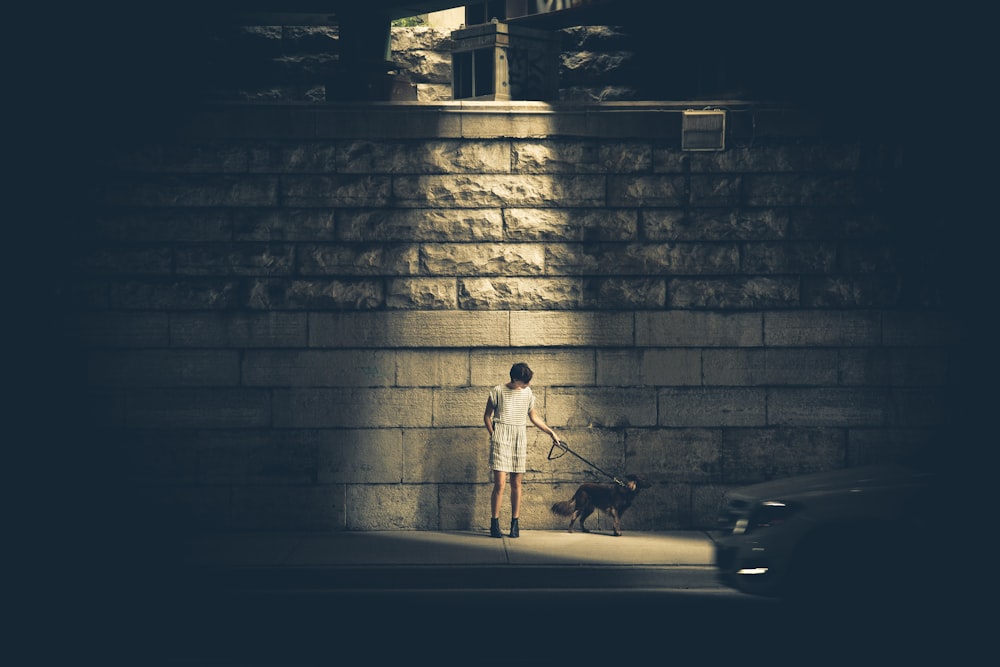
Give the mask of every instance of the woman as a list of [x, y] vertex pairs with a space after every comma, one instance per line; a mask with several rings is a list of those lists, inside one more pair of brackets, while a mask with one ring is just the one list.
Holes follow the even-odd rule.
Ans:
[[504, 385], [497, 385], [490, 390], [483, 421], [490, 436], [490, 457], [489, 462], [494, 484], [491, 497], [491, 537], [503, 537], [499, 524], [499, 518], [506, 482], [509, 474], [512, 518], [509, 537], [519, 538], [519, 515], [522, 479], [526, 468], [527, 440], [526, 422], [528, 418], [537, 427], [548, 434], [555, 443], [559, 442], [555, 432], [536, 413], [534, 396], [529, 384], [534, 374], [526, 363], [515, 363], [510, 370], [510, 382]]

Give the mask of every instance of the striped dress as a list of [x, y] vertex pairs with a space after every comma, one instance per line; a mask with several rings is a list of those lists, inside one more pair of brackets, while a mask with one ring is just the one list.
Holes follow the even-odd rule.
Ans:
[[505, 472], [523, 473], [526, 469], [527, 445], [527, 435], [526, 426], [529, 413], [534, 406], [534, 396], [531, 388], [510, 389], [504, 385], [498, 385], [490, 390], [489, 397], [494, 407], [494, 429], [491, 443], [489, 463], [490, 469]]

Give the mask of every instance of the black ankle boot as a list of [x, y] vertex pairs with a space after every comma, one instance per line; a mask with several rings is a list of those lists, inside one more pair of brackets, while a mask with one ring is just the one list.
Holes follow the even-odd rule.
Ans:
[[518, 519], [514, 518], [511, 522], [510, 535], [508, 535], [512, 538], [519, 538], [519, 526]]
[[500, 519], [496, 518], [491, 519], [490, 532], [491, 537], [498, 538], [502, 538], [503, 536], [500, 528], [499, 527], [499, 520]]

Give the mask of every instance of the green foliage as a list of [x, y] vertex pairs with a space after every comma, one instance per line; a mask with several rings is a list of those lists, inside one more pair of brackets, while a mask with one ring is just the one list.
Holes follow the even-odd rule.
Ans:
[[425, 25], [425, 20], [423, 15], [419, 15], [417, 16], [407, 17], [394, 20], [391, 22], [392, 27], [412, 27]]

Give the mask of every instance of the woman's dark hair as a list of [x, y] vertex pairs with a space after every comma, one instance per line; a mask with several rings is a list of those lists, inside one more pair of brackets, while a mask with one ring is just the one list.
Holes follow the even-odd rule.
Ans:
[[529, 384], [533, 376], [533, 372], [526, 363], [520, 362], [515, 364], [511, 367], [510, 374], [511, 381], [519, 380], [525, 384]]

